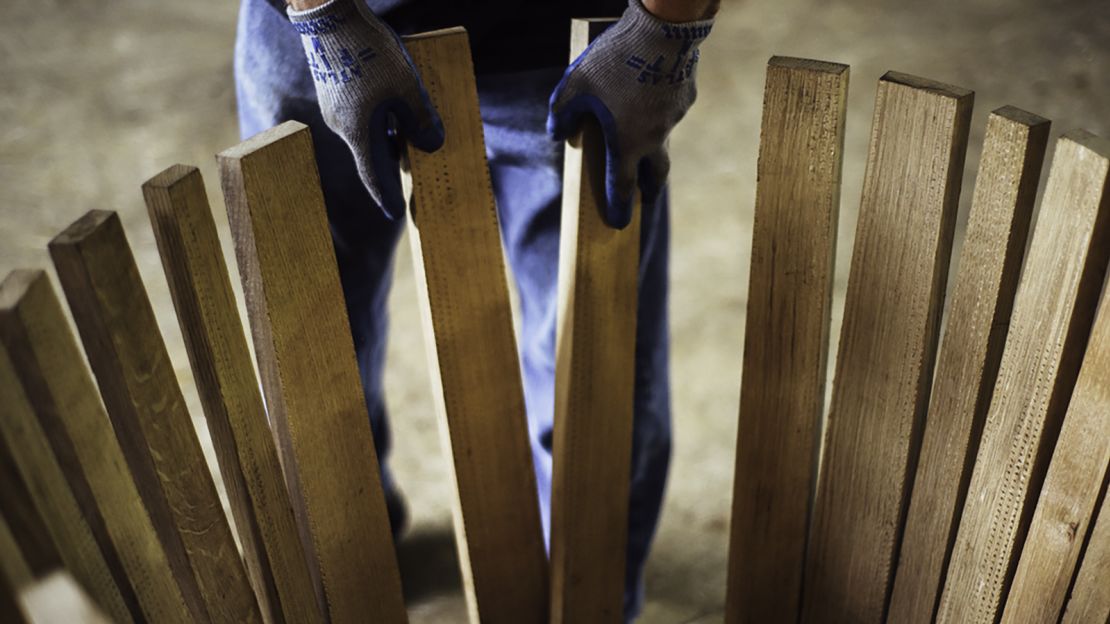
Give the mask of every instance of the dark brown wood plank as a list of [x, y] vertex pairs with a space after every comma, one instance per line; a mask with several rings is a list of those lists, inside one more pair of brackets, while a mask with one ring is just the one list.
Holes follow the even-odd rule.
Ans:
[[[630, 225], [618, 231], [603, 223], [600, 208], [605, 205], [604, 161], [605, 151], [600, 128], [592, 119], [586, 123], [580, 136], [567, 143], [565, 156], [560, 253], [553, 461], [551, 540], [551, 619], [552, 623], [621, 622], [623, 617], [623, 596], [628, 516], [640, 227], [640, 205], [637, 197]], [[609, 20], [575, 20], [572, 27], [571, 52], [574, 58], [608, 25]]]
[[1066, 134], [1058, 140], [1047, 186], [1014, 306], [1014, 312], [955, 543], [937, 618], [938, 622], [994, 622], [1000, 617], [1064, 414], [1074, 388], [1110, 256], [1110, 145], [1094, 136], [1080, 131]]
[[764, 96], [735, 469], [725, 622], [795, 622], [798, 616], [809, 512], [816, 469], [818, 434], [823, 409], [840, 195], [841, 171], [849, 71], [846, 65], [775, 56], [768, 64]]
[[892, 72], [880, 79], [846, 301], [823, 459], [808, 548], [804, 587], [804, 622], [880, 622], [884, 616], [926, 408], [960, 190], [973, 95], [967, 90]]
[[409, 149], [413, 192], [409, 232], [439, 421], [449, 442], [457, 495], [456, 536], [464, 568], [463, 579], [473, 622], [545, 622], [548, 612], [548, 574], [519, 365], [497, 215], [487, 162], [475, 80], [467, 33], [460, 28], [407, 37], [404, 42], [447, 129], [445, 145], [433, 155]]
[[251, 581], [269, 622], [310, 623], [323, 621], [309, 572], [260, 391], [201, 175], [197, 169], [176, 164], [143, 184], [143, 192], [212, 439]]
[[259, 134], [219, 155], [222, 183], [246, 298], [260, 374], [270, 416], [279, 437], [279, 451], [293, 500], [302, 540], [321, 582], [321, 588], [332, 624], [352, 622], [403, 622], [407, 619], [385, 501], [341, 287], [309, 130], [302, 123], [288, 122]]
[[977, 181], [948, 314], [949, 318], [940, 349], [914, 485], [892, 594], [889, 618], [897, 622], [932, 622], [942, 585], [998, 369], [1017, 286], [1048, 137], [1049, 121], [1012, 107], [1003, 107], [989, 116]]
[[152, 309], [118, 216], [114, 212], [91, 211], [52, 240], [49, 249], [122, 449], [192, 614], [199, 621], [261, 622], [261, 614], [225, 516]]
[[[19, 583], [40, 576], [63, 565], [57, 546], [35, 504], [30, 491], [21, 474], [6, 440], [0, 437], [0, 519], [3, 523], [4, 546], [0, 551], [0, 568], [7, 568], [10, 563], [14, 567], [7, 576]], [[14, 420], [30, 413], [30, 407], [25, 394], [14, 378], [14, 372], [7, 354], [0, 345], [0, 369], [5, 411], [4, 420]]]
[[178, 623], [191, 621], [182, 594], [169, 568], [168, 560], [141, 500], [120, 448], [60, 303], [44, 271], [14, 271], [0, 286], [0, 338], [39, 422], [108, 564], [135, 621]]

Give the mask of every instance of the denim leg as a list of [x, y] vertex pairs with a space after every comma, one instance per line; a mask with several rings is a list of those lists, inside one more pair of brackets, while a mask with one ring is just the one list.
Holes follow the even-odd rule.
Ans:
[[[487, 150], [505, 246], [521, 299], [522, 324], [520, 346], [527, 413], [545, 536], [550, 535], [550, 490], [551, 486], [558, 258], [563, 156], [562, 147], [548, 139], [545, 128], [548, 99], [562, 73], [561, 69], [479, 77], [478, 85]], [[665, 192], [656, 204], [643, 208], [636, 351], [632, 469], [625, 603], [626, 618], [632, 619], [642, 607], [642, 573], [660, 513], [671, 445], [667, 318], [668, 208]]]
[[[311, 130], [350, 325], [383, 481], [389, 499], [398, 500], [386, 461], [391, 442], [382, 388], [387, 326], [387, 298], [391, 284], [394, 252], [402, 227], [402, 221], [389, 221], [371, 199], [358, 177], [354, 161], [345, 143], [324, 124], [299, 37], [284, 17], [264, 0], [243, 0], [240, 10], [234, 64], [241, 136], [247, 137], [290, 119], [306, 124]], [[391, 508], [391, 518], [397, 523], [400, 510]]]

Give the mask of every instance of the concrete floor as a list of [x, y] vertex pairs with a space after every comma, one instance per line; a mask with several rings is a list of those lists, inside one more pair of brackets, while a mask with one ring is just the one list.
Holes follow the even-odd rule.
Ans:
[[[649, 597], [642, 622], [715, 622], [722, 618], [736, 418], [764, 62], [774, 53], [838, 61], [852, 66], [834, 328], [835, 341], [861, 182], [876, 80], [889, 68], [976, 89], [976, 107], [963, 196], [965, 217], [987, 112], [1008, 103], [1053, 119], [1055, 133], [1080, 126], [1110, 138], [1110, 6], [1101, 0], [982, 0], [899, 3], [862, 0], [811, 2], [800, 0], [726, 0], [718, 25], [702, 53], [699, 103], [673, 137], [673, 386], [676, 440], [666, 508], [647, 575]], [[7, 120], [0, 129], [0, 273], [21, 266], [49, 267], [46, 241], [90, 208], [113, 209], [121, 214], [205, 445], [211, 449], [139, 189], [143, 180], [176, 161], [202, 167], [228, 255], [232, 258], [212, 154], [237, 142], [230, 60], [237, 7], [226, 0], [151, 3], [138, 0], [9, 0], [0, 27], [0, 118]], [[397, 443], [393, 464], [410, 503], [413, 524], [401, 553], [414, 622], [456, 622], [465, 618], [452, 546], [447, 472], [434, 422], [409, 254], [400, 253], [391, 307], [394, 318], [386, 383]]]

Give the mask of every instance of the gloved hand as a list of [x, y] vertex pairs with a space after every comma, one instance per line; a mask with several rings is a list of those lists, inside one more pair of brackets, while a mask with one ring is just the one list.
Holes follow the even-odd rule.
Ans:
[[592, 113], [601, 124], [606, 146], [606, 220], [611, 227], [623, 228], [630, 222], [632, 197], [638, 180], [645, 204], [654, 201], [665, 183], [670, 167], [665, 139], [696, 99], [695, 75], [699, 54], [698, 47], [710, 31], [713, 19], [676, 24], [665, 22], [650, 14], [638, 0], [631, 0], [621, 19], [599, 36], [570, 66], [551, 96], [547, 130], [555, 140], [564, 140], [578, 132], [583, 114]]
[[393, 140], [398, 135], [422, 151], [431, 152], [442, 146], [444, 139], [442, 122], [430, 101], [416, 69], [396, 33], [369, 10], [362, 0], [331, 0], [321, 6], [301, 12], [288, 9], [289, 19], [301, 35], [325, 123], [345, 141], [353, 153], [361, 179], [372, 196], [390, 219], [403, 216], [405, 204], [400, 182], [398, 149]]

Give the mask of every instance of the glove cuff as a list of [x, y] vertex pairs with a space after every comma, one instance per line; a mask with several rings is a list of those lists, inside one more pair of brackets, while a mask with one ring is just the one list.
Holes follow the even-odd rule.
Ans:
[[318, 35], [331, 33], [338, 29], [348, 20], [360, 13], [358, 6], [362, 0], [330, 0], [321, 5], [304, 11], [298, 11], [289, 5], [286, 9], [287, 16], [298, 32], [303, 35]]

